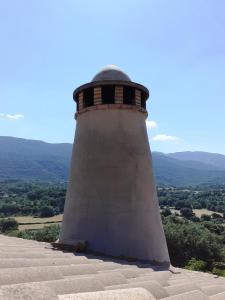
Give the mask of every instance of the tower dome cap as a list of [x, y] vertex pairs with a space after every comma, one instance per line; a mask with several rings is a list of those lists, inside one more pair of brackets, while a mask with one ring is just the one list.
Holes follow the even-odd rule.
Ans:
[[118, 67], [115, 65], [108, 65], [105, 67], [96, 74], [92, 80], [92, 82], [99, 81], [105, 81], [109, 80], [111, 81], [115, 80], [122, 81], [131, 81], [131, 80], [128, 75], [124, 72]]

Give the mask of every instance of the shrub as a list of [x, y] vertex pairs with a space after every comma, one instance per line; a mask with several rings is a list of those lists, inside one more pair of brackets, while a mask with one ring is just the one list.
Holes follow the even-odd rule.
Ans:
[[201, 216], [201, 220], [204, 221], [210, 221], [211, 220], [211, 216], [206, 214], [202, 214]]
[[43, 206], [45, 207], [41, 207], [40, 212], [40, 217], [52, 217], [54, 214], [54, 210], [52, 206]]
[[191, 208], [185, 207], [180, 209], [181, 216], [187, 219], [189, 219], [194, 216], [194, 214]]
[[13, 231], [11, 235], [22, 238], [27, 239], [31, 239], [44, 242], [54, 242], [58, 239], [59, 231], [59, 225], [51, 225], [40, 229], [30, 230], [29, 229], [21, 231]]
[[224, 270], [214, 267], [212, 271], [212, 273], [216, 275], [225, 277], [225, 270]]
[[214, 219], [223, 219], [223, 218], [220, 214], [216, 213], [212, 213], [211, 217]]
[[193, 222], [200, 222], [200, 218], [194, 215], [195, 216], [193, 216], [189, 219]]
[[188, 262], [186, 266], [184, 267], [187, 269], [195, 271], [205, 271], [207, 268], [207, 264], [206, 262], [201, 260], [197, 260], [196, 258], [191, 258]]
[[165, 217], [166, 217], [172, 214], [171, 210], [169, 208], [165, 208], [161, 211], [161, 215]]
[[190, 221], [184, 220], [180, 220], [178, 217], [170, 216], [164, 219], [164, 229], [167, 241], [168, 248], [172, 264], [181, 266], [185, 266], [188, 262], [192, 258], [205, 261], [209, 264], [215, 261], [222, 261], [224, 258], [224, 246], [222, 237], [211, 232], [202, 225], [198, 223], [194, 223]]
[[11, 218], [4, 218], [6, 219], [1, 219], [0, 222], [0, 232], [3, 233], [11, 231], [19, 229], [18, 228], [18, 223], [15, 219]]

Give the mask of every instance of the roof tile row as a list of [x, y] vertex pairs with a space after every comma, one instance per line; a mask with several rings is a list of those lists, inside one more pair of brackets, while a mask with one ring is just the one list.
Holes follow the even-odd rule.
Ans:
[[225, 278], [217, 277], [211, 274], [190, 271], [171, 267], [171, 270], [165, 270], [158, 266], [109, 258], [90, 255], [82, 255], [75, 253], [62, 251], [53, 249], [51, 244], [0, 235], [0, 299], [7, 300], [29, 299], [44, 300], [76, 300], [80, 299], [85, 300], [99, 300], [103, 299], [112, 300], [155, 300], [159, 299], [170, 300], [225, 300]]

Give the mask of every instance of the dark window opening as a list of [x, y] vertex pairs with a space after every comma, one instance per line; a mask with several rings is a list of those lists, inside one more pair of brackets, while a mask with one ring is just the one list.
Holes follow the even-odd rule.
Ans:
[[141, 107], [145, 109], [146, 109], [146, 98], [144, 92], [141, 92]]
[[76, 102], [76, 108], [78, 112], [79, 110], [79, 105], [77, 100]]
[[115, 86], [111, 85], [105, 85], [103, 86], [102, 87], [102, 104], [111, 104], [115, 103]]
[[86, 107], [93, 106], [94, 102], [94, 97], [93, 88], [89, 88], [89, 89], [84, 90], [83, 95], [83, 99], [84, 105], [83, 103], [84, 108]]
[[135, 88], [127, 86], [124, 86], [123, 89], [123, 103], [125, 104], [134, 105], [135, 103]]

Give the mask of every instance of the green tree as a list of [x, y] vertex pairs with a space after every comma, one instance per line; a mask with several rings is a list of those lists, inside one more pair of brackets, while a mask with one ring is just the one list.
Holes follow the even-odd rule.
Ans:
[[41, 207], [40, 212], [40, 217], [52, 217], [54, 214], [54, 210], [52, 206], [43, 206], [45, 207]]
[[194, 216], [194, 214], [191, 208], [185, 207], [180, 209], [181, 216], [187, 219], [189, 219]]
[[211, 220], [211, 216], [206, 214], [202, 214], [201, 216], [201, 220], [204, 221], [210, 221]]
[[164, 229], [166, 237], [171, 260], [172, 264], [181, 266], [185, 266], [191, 258], [205, 261], [209, 264], [215, 261], [222, 261], [224, 258], [224, 246], [222, 237], [211, 232], [202, 225], [198, 223], [194, 223], [190, 221], [180, 220], [178, 217], [170, 216], [164, 219]]
[[51, 225], [40, 229], [32, 230], [14, 231], [11, 235], [26, 239], [31, 239], [44, 242], [54, 242], [58, 239], [59, 231], [59, 225]]
[[206, 262], [201, 260], [197, 260], [196, 258], [191, 258], [188, 262], [186, 266], [184, 267], [187, 269], [195, 271], [205, 271], [207, 267], [207, 263]]
[[11, 218], [7, 218], [5, 219], [1, 219], [0, 222], [0, 232], [3, 233], [11, 231], [19, 229], [18, 228], [18, 223], [15, 219]]
[[165, 217], [166, 217], [172, 214], [171, 210], [169, 208], [165, 208], [161, 211], [161, 215]]
[[218, 276], [222, 276], [225, 277], [225, 270], [223, 269], [218, 268], [214, 267], [212, 270], [212, 273]]
[[220, 214], [216, 213], [212, 213], [211, 218], [216, 219], [222, 219], [223, 218]]

